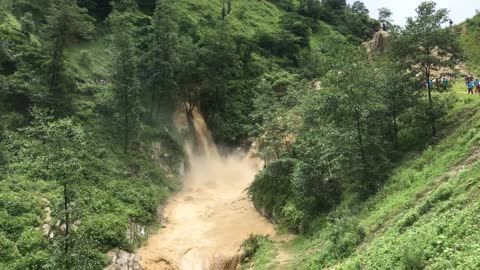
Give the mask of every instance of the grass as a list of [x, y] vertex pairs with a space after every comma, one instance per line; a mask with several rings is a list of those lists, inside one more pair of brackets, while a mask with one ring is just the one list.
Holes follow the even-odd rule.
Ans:
[[274, 258], [278, 253], [274, 244], [271, 240], [266, 237], [256, 236], [255, 241], [258, 246], [255, 247], [255, 250], [252, 250], [254, 256], [248, 257], [246, 263], [243, 264], [241, 269], [250, 269], [253, 267], [259, 270], [263, 270], [272, 269], [271, 267], [272, 265], [271, 258]]
[[[226, 17], [226, 21], [231, 25], [236, 34], [242, 34], [251, 37], [258, 31], [272, 32], [279, 27], [279, 22], [281, 15], [286, 13], [268, 1], [233, 1], [232, 8], [232, 12]], [[207, 0], [187, 0], [176, 2], [176, 8], [179, 13], [179, 17], [186, 23], [204, 30], [214, 27], [216, 22], [220, 21], [221, 17], [222, 1], [218, 0], [209, 1]]]

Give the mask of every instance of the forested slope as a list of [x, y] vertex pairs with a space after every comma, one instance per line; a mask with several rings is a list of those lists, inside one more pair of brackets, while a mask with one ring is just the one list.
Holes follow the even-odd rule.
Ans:
[[313, 232], [300, 237], [289, 243], [286, 248], [292, 255], [288, 269], [380, 269], [476, 269], [480, 266], [477, 259], [480, 252], [478, 248], [478, 215], [480, 201], [477, 195], [479, 186], [478, 177], [479, 172], [478, 157], [478, 99], [473, 100], [464, 93], [463, 84], [457, 84], [455, 92], [461, 97], [456, 103], [455, 108], [447, 118], [450, 126], [443, 140], [419, 154], [412, 155], [397, 168], [393, 172], [379, 193], [359, 205], [349, 198], [333, 211], [316, 221]]
[[[105, 252], [113, 248], [134, 249], [146, 235], [158, 216], [157, 208], [170, 193], [178, 188], [183, 162], [183, 133], [174, 128], [172, 116], [177, 108], [184, 106], [189, 112], [195, 105], [202, 111], [217, 141], [230, 145], [237, 145], [258, 134], [250, 117], [261, 81], [269, 81], [281, 87], [284, 77], [297, 77], [295, 69], [307, 63], [309, 48], [317, 48], [322, 56], [339, 44], [359, 43], [369, 37], [377, 27], [376, 21], [369, 18], [364, 11], [346, 8], [345, 4], [306, 2], [300, 5], [295, 1], [186, 1], [121, 0], [115, 1], [69, 0], [19, 0], [0, 2], [0, 269], [102, 269], [106, 264]], [[354, 27], [346, 19], [356, 19], [361, 24]]]
[[[418, 34], [418, 27], [424, 26], [425, 14], [441, 16], [442, 11], [422, 4], [417, 15], [403, 29], [391, 30], [385, 56], [412, 67], [408, 59], [395, 57], [409, 57], [403, 53], [410, 52], [425, 69], [405, 73], [396, 67], [377, 66], [364, 73], [360, 70], [379, 60], [362, 62], [355, 58], [355, 68], [336, 66], [341, 71], [332, 77], [323, 78], [317, 90], [305, 90], [304, 86], [292, 86], [293, 93], [273, 107], [283, 116], [278, 122], [287, 122], [278, 137], [289, 139], [282, 144], [268, 136], [262, 153], [273, 158], [263, 171], [258, 175], [251, 189], [252, 197], [257, 206], [278, 222], [280, 228], [305, 232], [292, 241], [282, 242], [260, 239], [260, 247], [245, 268], [268, 269], [479, 269], [479, 251], [478, 240], [480, 200], [478, 196], [479, 174], [478, 95], [468, 95], [461, 70], [441, 74], [449, 79], [446, 88], [432, 82], [431, 101], [443, 103], [435, 109], [443, 108], [433, 130], [428, 117], [418, 117], [425, 112], [416, 111], [421, 107], [428, 108], [430, 86], [421, 87], [429, 64], [420, 60], [425, 56], [418, 50], [418, 41], [428, 43], [429, 33]], [[459, 46], [458, 59], [465, 55], [465, 62], [476, 78], [478, 46], [474, 42], [478, 33], [477, 16], [460, 27], [429, 29], [436, 39], [450, 31], [452, 37], [439, 42], [440, 46]], [[347, 116], [345, 108], [361, 110], [360, 118], [351, 117], [346, 124], [341, 119]], [[379, 86], [380, 78], [368, 74], [387, 72], [385, 84]], [[354, 171], [361, 165], [370, 173], [365, 179], [361, 171]], [[397, 107], [379, 97], [395, 98]], [[398, 140], [388, 135], [382, 133], [398, 131]], [[351, 77], [357, 83], [353, 86], [342, 82]], [[381, 122], [397, 114], [397, 120]], [[418, 92], [404, 101], [411, 91]], [[362, 157], [362, 140], [366, 155]], [[365, 186], [376, 179], [376, 185]], [[277, 124], [268, 125], [270, 132]], [[346, 173], [353, 171], [357, 172], [352, 177]], [[364, 87], [360, 78], [367, 78]], [[357, 159], [342, 161], [356, 155]], [[409, 36], [411, 31], [416, 32], [415, 37]], [[355, 183], [363, 178], [367, 182]], [[325, 122], [325, 115], [332, 117]], [[438, 133], [431, 138], [431, 131]], [[368, 191], [373, 192], [362, 198]], [[406, 107], [398, 107], [402, 102]]]
[[[173, 115], [183, 109], [191, 118], [196, 107], [204, 116], [216, 142], [228, 148], [258, 143], [258, 154], [266, 162], [248, 191], [256, 208], [282, 230], [299, 235], [296, 241], [287, 244], [292, 254], [289, 266], [295, 269], [342, 267], [346, 269], [425, 268], [478, 268], [478, 235], [476, 187], [477, 99], [460, 95], [461, 83], [455, 84], [457, 73], [448, 74], [450, 82], [427, 84], [439, 67], [452, 69], [463, 59], [457, 29], [443, 26], [448, 13], [431, 2], [421, 3], [416, 16], [403, 28], [392, 27], [386, 47], [367, 53], [361, 43], [370, 40], [381, 24], [368, 16], [364, 3], [348, 5], [342, 0], [209, 1], [205, 0], [115, 0], [13, 0], [0, 2], [0, 269], [102, 269], [106, 264], [104, 253], [113, 248], [132, 250], [142, 241], [161, 213], [158, 208], [168, 195], [179, 187], [184, 161], [183, 139], [188, 132], [174, 128]], [[259, 247], [252, 236], [254, 267], [273, 267], [275, 244], [263, 238]], [[475, 53], [469, 36], [464, 36], [463, 45], [474, 60]]]

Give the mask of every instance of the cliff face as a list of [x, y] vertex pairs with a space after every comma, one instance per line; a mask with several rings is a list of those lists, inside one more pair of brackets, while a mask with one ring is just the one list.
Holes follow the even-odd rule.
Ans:
[[387, 44], [389, 36], [389, 33], [385, 31], [381, 30], [377, 32], [376, 32], [372, 40], [364, 43], [365, 48], [366, 47], [369, 54], [373, 52], [379, 52], [381, 53], [385, 51]]
[[382, 30], [375, 33], [372, 45], [372, 48], [373, 50], [382, 52], [385, 50], [387, 42], [388, 42], [389, 33], [385, 31]]

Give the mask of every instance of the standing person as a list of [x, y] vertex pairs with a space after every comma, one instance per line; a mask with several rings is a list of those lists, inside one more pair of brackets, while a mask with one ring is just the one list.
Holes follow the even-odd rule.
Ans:
[[469, 80], [467, 84], [468, 92], [468, 94], [472, 94], [473, 95], [474, 82], [470, 80]]
[[443, 86], [443, 90], [446, 91], [448, 86], [448, 78], [445, 76], [444, 75], [442, 82]]
[[440, 77], [439, 77], [435, 79], [435, 89], [436, 87], [439, 91], [441, 83]]
[[433, 80], [431, 79], [429, 79], [428, 84], [430, 89], [433, 89]]
[[423, 89], [427, 89], [427, 81], [425, 80], [424, 79], [421, 83], [421, 85]]
[[477, 79], [476, 78], [474, 82], [475, 92], [476, 94], [480, 94], [480, 82], [478, 78]]

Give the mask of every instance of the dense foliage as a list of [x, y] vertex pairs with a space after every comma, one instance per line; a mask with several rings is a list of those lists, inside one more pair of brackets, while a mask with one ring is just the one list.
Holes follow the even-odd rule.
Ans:
[[[420, 66], [419, 74], [430, 77], [430, 69], [452, 66], [459, 57], [458, 38], [452, 28], [443, 28], [439, 26], [446, 20], [446, 10], [436, 11], [434, 3], [428, 2], [420, 5], [417, 17], [411, 18], [404, 29], [393, 30], [387, 52], [368, 55], [363, 48], [357, 48], [345, 43], [329, 47], [327, 42], [320, 52], [313, 50], [302, 52], [299, 70], [279, 77], [269, 77], [259, 86], [253, 117], [258, 124], [252, 131], [259, 137], [260, 154], [266, 162], [266, 167], [257, 176], [249, 191], [255, 205], [264, 214], [293, 231], [307, 231], [309, 223], [321, 213], [332, 208], [346, 196], [364, 200], [381, 188], [392, 170], [406, 154], [436, 140], [436, 126], [440, 125], [456, 99], [445, 90], [429, 88], [423, 89], [413, 67]], [[309, 82], [294, 73], [311, 77]], [[426, 35], [417, 35], [420, 28]], [[424, 126], [432, 126], [431, 131], [426, 130]], [[436, 49], [424, 52], [426, 47]], [[316, 67], [312, 62], [321, 64]]]
[[[427, 69], [421, 76], [428, 77], [433, 67], [454, 65], [460, 52], [455, 32], [440, 25], [447, 19], [445, 10], [439, 10], [431, 3], [422, 4], [405, 29], [392, 29], [390, 42], [385, 53], [368, 53], [359, 44], [370, 39], [379, 26], [379, 21], [370, 18], [364, 4], [358, 1], [350, 5], [343, 0], [202, 1], [144, 0], [95, 1], [91, 0], [8, 0], [0, 2], [0, 269], [102, 269], [106, 263], [104, 253], [113, 248], [133, 249], [143, 238], [131, 228], [154, 225], [159, 204], [178, 187], [179, 166], [183, 161], [182, 134], [174, 128], [173, 115], [182, 106], [190, 117], [196, 107], [203, 114], [217, 142], [232, 146], [258, 141], [260, 155], [266, 164], [249, 189], [253, 203], [262, 214], [293, 232], [310, 232], [319, 216], [343, 203], [363, 202], [380, 189], [404, 157], [435, 141], [455, 98], [446, 90], [421, 89], [415, 67]], [[325, 249], [312, 257], [314, 268], [348, 256], [366, 236], [358, 220], [332, 212], [335, 222], [321, 221], [327, 229], [321, 233], [326, 242]], [[252, 237], [245, 248], [252, 253], [271, 241]], [[423, 264], [414, 248], [404, 259], [411, 269]], [[398, 267], [397, 254], [391, 254], [389, 262], [368, 261], [368, 266], [388, 265]], [[414, 212], [399, 223], [399, 230], [409, 227], [420, 213]], [[380, 21], [389, 23], [388, 9], [382, 11]], [[372, 252], [390, 252], [380, 242]], [[444, 201], [444, 195], [440, 194], [430, 202]]]
[[[88, 11], [99, 19], [107, 17], [106, 21], [95, 29], [92, 17], [74, 1], [2, 1], [0, 12], [1, 67], [0, 72], [0, 172], [0, 269], [102, 269], [107, 262], [104, 253], [113, 248], [133, 249], [145, 236], [134, 228], [152, 226], [157, 218], [157, 208], [170, 192], [178, 188], [178, 169], [183, 159], [181, 136], [172, 128], [171, 119], [159, 127], [147, 124], [145, 111], [140, 94], [137, 70], [139, 51], [132, 41], [140, 26], [150, 19], [138, 11], [135, 3], [128, 1], [118, 1], [107, 14]], [[100, 31], [105, 31], [105, 50], [80, 51], [79, 61], [71, 63], [72, 47], [78, 44], [93, 42]], [[157, 151], [160, 144], [163, 152]], [[99, 62], [95, 57], [105, 60]]]

